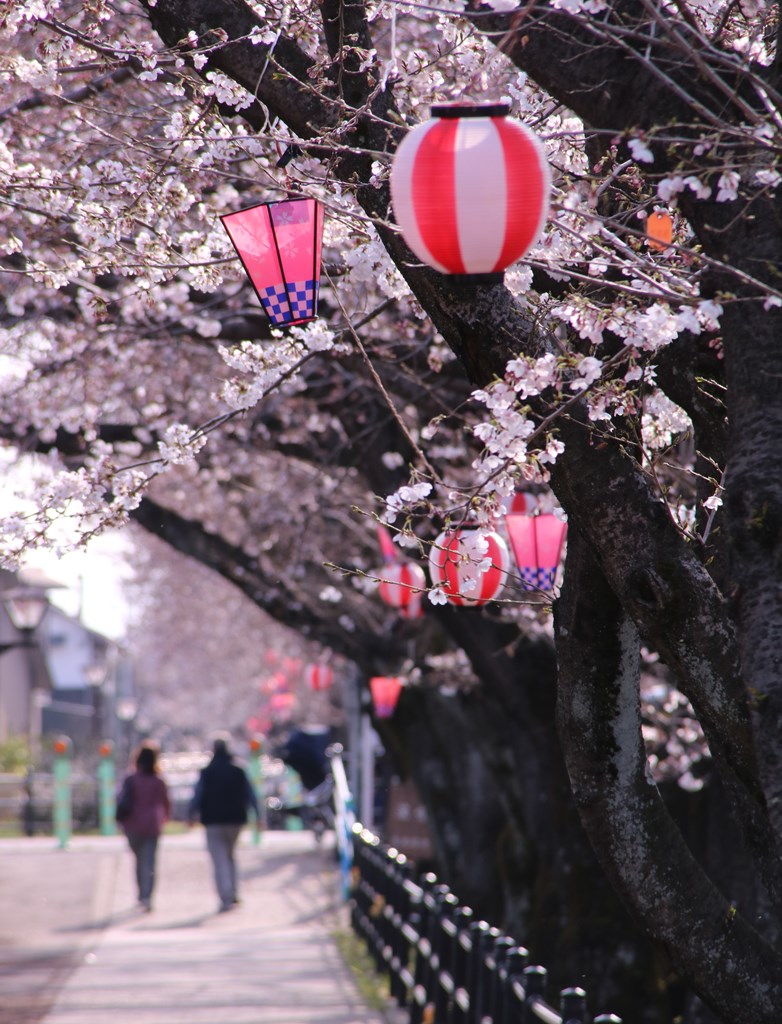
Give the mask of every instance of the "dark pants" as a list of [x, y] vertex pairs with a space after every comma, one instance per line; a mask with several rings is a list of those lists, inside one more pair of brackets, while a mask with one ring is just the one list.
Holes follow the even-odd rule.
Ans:
[[127, 838], [131, 849], [135, 857], [136, 875], [139, 902], [147, 902], [151, 899], [155, 880], [155, 866], [158, 837], [143, 837], [129, 834]]
[[236, 844], [242, 829], [241, 825], [218, 824], [206, 826], [207, 848], [212, 861], [215, 884], [223, 909], [228, 909], [237, 898], [237, 875], [234, 854]]

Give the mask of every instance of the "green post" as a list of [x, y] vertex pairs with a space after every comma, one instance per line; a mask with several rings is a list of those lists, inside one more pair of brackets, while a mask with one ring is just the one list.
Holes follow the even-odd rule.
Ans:
[[54, 743], [53, 778], [54, 776], [53, 824], [54, 834], [61, 849], [66, 847], [72, 833], [72, 798], [71, 775], [71, 759], [72, 745], [70, 739], [66, 736], [60, 736]]
[[[250, 742], [250, 751], [248, 768], [250, 781], [254, 789], [260, 810], [263, 816], [265, 805], [261, 766], [261, 760], [262, 744], [260, 739], [254, 737]], [[253, 824], [253, 843], [257, 846], [260, 842], [262, 821], [257, 817]]]
[[116, 776], [114, 756], [114, 745], [109, 741], [104, 741], [99, 748], [98, 779], [98, 802], [100, 835], [116, 835], [115, 811], [116, 807]]
[[[285, 774], [285, 803], [290, 806], [298, 806], [302, 803], [303, 793], [301, 780], [298, 773], [289, 767], [286, 767]], [[304, 824], [300, 816], [296, 814], [287, 814], [285, 818], [285, 829], [289, 831], [300, 831], [304, 829]]]

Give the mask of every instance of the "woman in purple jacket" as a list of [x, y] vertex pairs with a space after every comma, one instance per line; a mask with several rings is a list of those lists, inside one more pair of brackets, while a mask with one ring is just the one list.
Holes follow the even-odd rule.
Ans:
[[154, 886], [157, 845], [163, 825], [170, 815], [170, 802], [166, 784], [159, 774], [157, 745], [146, 741], [140, 748], [136, 757], [136, 771], [125, 778], [117, 803], [117, 818], [123, 829], [135, 858], [136, 875], [139, 904], [147, 911], [151, 910], [151, 898]]

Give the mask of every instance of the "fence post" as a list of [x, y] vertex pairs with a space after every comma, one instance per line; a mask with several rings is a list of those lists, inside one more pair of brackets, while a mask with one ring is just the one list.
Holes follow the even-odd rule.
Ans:
[[70, 756], [72, 751], [72, 744], [68, 736], [60, 736], [54, 742], [54, 759], [53, 763], [54, 789], [53, 823], [55, 836], [61, 849], [66, 847], [72, 833], [72, 797]]
[[414, 981], [414, 998], [410, 1016], [410, 1024], [421, 1024], [432, 998], [433, 961], [435, 944], [435, 935], [438, 922], [436, 913], [437, 893], [443, 894], [448, 891], [447, 887], [439, 885], [436, 874], [429, 872], [421, 879], [422, 897], [420, 907], [420, 919], [419, 936], [416, 954]]
[[438, 1024], [445, 1024], [451, 1020], [451, 1005], [453, 990], [450, 973], [456, 936], [454, 917], [458, 904], [456, 896], [446, 889], [438, 901], [438, 915], [433, 963], [435, 968], [433, 981], [434, 985], [434, 1021]]
[[522, 1016], [522, 1024], [536, 1024], [538, 1019], [532, 1010], [535, 1002], [544, 1000], [547, 981], [547, 970], [538, 964], [526, 967], [522, 973], [525, 995], [524, 1008]]
[[469, 928], [470, 946], [467, 987], [470, 994], [469, 1014], [467, 1024], [480, 1024], [483, 1014], [483, 1000], [484, 980], [482, 964], [484, 956], [490, 941], [488, 934], [491, 926], [484, 920], [471, 922]]
[[562, 1024], [585, 1024], [586, 1008], [586, 994], [584, 990], [578, 987], [565, 988], [560, 994], [561, 1006]]
[[261, 760], [262, 744], [258, 737], [251, 737], [249, 744], [248, 775], [257, 799], [260, 813], [254, 817], [252, 828], [252, 839], [255, 846], [259, 845], [261, 837], [261, 828], [266, 824], [262, 819], [266, 808], [262, 784]]
[[451, 1018], [454, 1024], [468, 1024], [469, 1019], [468, 1015], [471, 996], [470, 987], [471, 935], [470, 929], [473, 917], [473, 910], [468, 907], [458, 907], [454, 915], [455, 935], [450, 970], [453, 981], [453, 1001]]
[[520, 1018], [521, 1006], [514, 991], [514, 982], [521, 977], [527, 964], [529, 955], [527, 949], [521, 946], [517, 946], [507, 950], [504, 960], [500, 967], [501, 980], [500, 993], [500, 1004], [497, 1008], [497, 1018], [498, 1024], [512, 1024]]
[[99, 748], [99, 760], [97, 768], [98, 788], [99, 829], [101, 835], [116, 835], [115, 811], [116, 807], [116, 788], [114, 746], [110, 741], [104, 741]]
[[502, 934], [495, 938], [492, 949], [487, 959], [491, 980], [487, 1013], [493, 1024], [500, 1024], [502, 1017], [503, 995], [503, 983], [502, 970], [506, 956], [515, 945], [514, 939]]

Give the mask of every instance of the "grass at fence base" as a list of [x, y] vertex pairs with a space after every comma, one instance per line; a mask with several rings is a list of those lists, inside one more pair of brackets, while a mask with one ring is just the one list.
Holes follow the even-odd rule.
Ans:
[[370, 1008], [381, 1012], [388, 1009], [391, 997], [387, 979], [376, 972], [374, 961], [367, 951], [365, 944], [349, 929], [341, 929], [333, 932], [333, 937], [341, 955], [353, 974], [358, 989], [364, 1001]]

